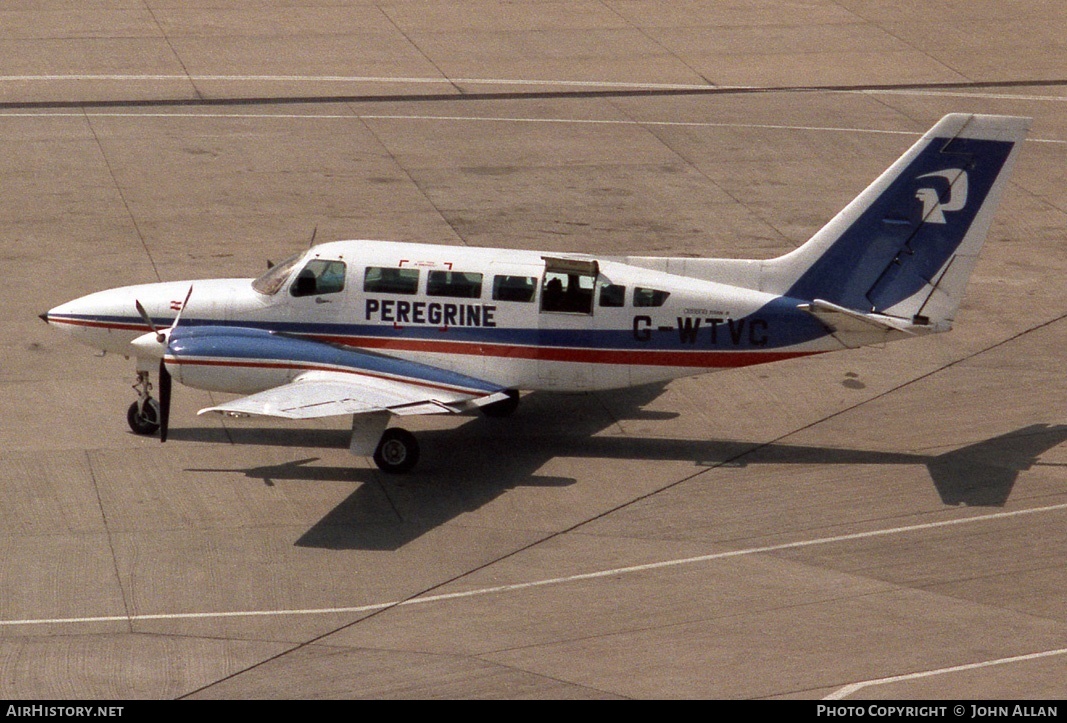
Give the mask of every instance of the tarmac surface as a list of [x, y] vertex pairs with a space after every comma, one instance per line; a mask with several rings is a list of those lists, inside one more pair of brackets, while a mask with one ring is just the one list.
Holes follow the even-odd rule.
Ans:
[[[1067, 240], [1067, 9], [1061, 1], [915, 0], [448, 2], [444, 1], [193, 3], [168, 0], [5, 2], [0, 24], [0, 698], [1062, 698], [1067, 690]], [[575, 396], [527, 395], [514, 418], [422, 418], [405, 425], [420, 436], [424, 453], [415, 474], [393, 478], [347, 453], [347, 420], [292, 424], [195, 416], [224, 397], [177, 386], [168, 443], [131, 434], [125, 422], [134, 365], [79, 346], [39, 322], [37, 313], [93, 290], [159, 280], [252, 275], [314, 241], [367, 238], [612, 254], [772, 257], [797, 247], [948, 111], [1032, 116], [1034, 124], [951, 335], [685, 379], [657, 388]]]

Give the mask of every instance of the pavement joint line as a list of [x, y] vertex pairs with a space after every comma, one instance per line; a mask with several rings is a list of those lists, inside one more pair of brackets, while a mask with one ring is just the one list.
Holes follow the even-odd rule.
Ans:
[[[206, 98], [196, 82], [247, 83], [302, 83], [404, 85], [447, 85], [456, 91], [456, 100], [482, 100], [466, 94], [458, 86], [501, 86], [539, 88], [531, 96], [543, 93], [558, 94], [553, 89], [575, 89], [576, 93], [596, 94], [609, 93], [637, 94], [678, 93], [815, 93], [877, 95], [902, 95], [1047, 102], [1067, 102], [1067, 95], [1045, 95], [1030, 93], [986, 92], [982, 89], [1022, 87], [1065, 87], [1067, 80], [1013, 80], [856, 86], [823, 86], [717, 85], [710, 83], [671, 83], [546, 79], [407, 77], [326, 75], [263, 75], [121, 74], [42, 74], [0, 75], [0, 84], [66, 82], [171, 82], [190, 83], [197, 97], [193, 99], [160, 99], [113, 101], [122, 105], [169, 103], [214, 104], [228, 99]], [[309, 97], [302, 102], [349, 102], [361, 100], [391, 100], [388, 96], [361, 98]], [[296, 98], [274, 98], [244, 99], [259, 105], [275, 102], [293, 102]], [[67, 101], [58, 105], [78, 105], [79, 101]], [[84, 105], [93, 106], [98, 101], [84, 101]], [[440, 97], [436, 100], [448, 100], [452, 97]]]
[[918, 84], [901, 84], [897, 87], [774, 86], [745, 84], [721, 85], [708, 82], [691, 83], [513, 78], [453, 78], [442, 76], [407, 76], [309, 75], [285, 74], [202, 74], [71, 73], [67, 74], [22, 74], [0, 75], [0, 82], [143, 81], [188, 81], [239, 82], [360, 83], [409, 85], [429, 84], [434, 85], [506, 85], [517, 86], [660, 90], [722, 90], [820, 91], [839, 93], [940, 95], [978, 95], [994, 97], [1065, 101], [1067, 96], [978, 93], [955, 89], [971, 87], [1063, 87], [1065, 80], [994, 80], [977, 83], [953, 82]]
[[1027, 515], [1067, 510], [1067, 503], [1060, 504], [874, 530], [714, 553], [518, 583], [479, 588], [462, 592], [444, 593], [358, 606], [298, 609], [144, 614], [40, 619], [0, 620], [0, 629], [26, 625], [54, 625], [121, 622], [127, 623], [167, 620], [221, 619], [244, 617], [273, 617], [365, 613], [396, 607], [405, 607], [512, 592], [536, 588], [584, 581], [754, 555], [801, 549], [815, 546], [860, 540], [981, 522], [1001, 520]]

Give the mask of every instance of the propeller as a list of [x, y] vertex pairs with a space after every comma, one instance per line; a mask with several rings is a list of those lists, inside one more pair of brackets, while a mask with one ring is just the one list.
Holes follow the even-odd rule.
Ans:
[[171, 334], [178, 324], [191, 296], [193, 289], [192, 284], [170, 327], [164, 330], [157, 327], [139, 300], [135, 300], [135, 306], [139, 314], [155, 335], [156, 342], [164, 346], [160, 355], [158, 374], [160, 415], [160, 442], [165, 442], [168, 434], [170, 407], [172, 392], [172, 376], [166, 368], [165, 355], [169, 347], [168, 342]]
[[166, 334], [156, 326], [140, 301], [135, 299], [135, 306], [142, 319], [156, 336], [156, 341], [162, 345], [166, 340]]
[[166, 441], [168, 432], [172, 382], [171, 374], [167, 371], [164, 360], [160, 359], [158, 376], [159, 388], [160, 418], [160, 437], [161, 443]]

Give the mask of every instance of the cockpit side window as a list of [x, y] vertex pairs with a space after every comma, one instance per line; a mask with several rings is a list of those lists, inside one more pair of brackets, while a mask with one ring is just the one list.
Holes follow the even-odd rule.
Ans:
[[320, 259], [313, 259], [306, 264], [297, 275], [290, 287], [290, 294], [295, 297], [338, 293], [344, 289], [346, 267], [343, 261]]
[[255, 291], [265, 295], [273, 295], [282, 287], [292, 271], [305, 254], [301, 253], [290, 257], [278, 264], [273, 266], [265, 273], [252, 282], [252, 286]]

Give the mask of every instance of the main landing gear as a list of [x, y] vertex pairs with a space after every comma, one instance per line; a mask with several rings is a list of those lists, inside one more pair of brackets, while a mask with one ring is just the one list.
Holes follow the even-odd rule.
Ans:
[[[415, 466], [419, 458], [419, 445], [413, 434], [401, 428], [384, 428], [389, 418], [389, 414], [353, 415], [353, 435], [350, 449], [354, 455], [365, 454], [365, 450], [369, 450], [375, 434], [380, 430], [380, 435], [372, 455], [373, 460], [380, 470], [387, 473], [396, 474], [408, 472]], [[519, 404], [520, 394], [516, 389], [506, 390], [507, 398], [479, 408], [486, 417], [497, 418], [507, 417], [514, 413]]]
[[157, 400], [150, 396], [152, 386], [149, 380], [149, 372], [140, 370], [137, 375], [137, 382], [133, 387], [138, 393], [138, 400], [131, 404], [127, 413], [127, 420], [130, 428], [135, 434], [147, 436], [155, 434], [160, 429], [162, 417], [161, 407]]
[[396, 428], [389, 428], [384, 431], [373, 455], [374, 463], [385, 473], [403, 473], [411, 470], [417, 462], [419, 457], [419, 445], [414, 435], [404, 429]]

